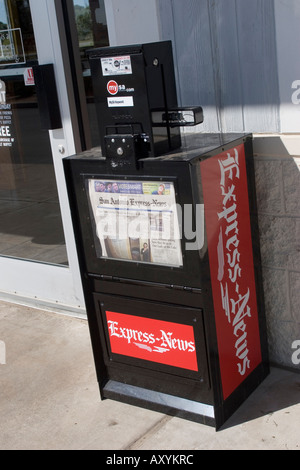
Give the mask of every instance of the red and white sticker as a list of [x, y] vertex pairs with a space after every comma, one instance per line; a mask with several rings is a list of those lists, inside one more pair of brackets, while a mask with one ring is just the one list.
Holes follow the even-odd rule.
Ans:
[[114, 312], [106, 311], [106, 317], [110, 343], [112, 353], [119, 354], [127, 356], [194, 371], [198, 371], [198, 367], [193, 327], [189, 325], [181, 324]]
[[107, 84], [107, 91], [112, 95], [116, 95], [118, 93], [119, 89], [119, 87], [116, 81], [112, 80], [110, 80]]
[[31, 86], [35, 85], [34, 75], [33, 73], [33, 69], [31, 68], [26, 68], [24, 72], [24, 80], [25, 86]]

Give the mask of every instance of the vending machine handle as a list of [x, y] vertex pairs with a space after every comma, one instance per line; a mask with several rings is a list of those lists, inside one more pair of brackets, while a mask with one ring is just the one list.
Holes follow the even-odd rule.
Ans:
[[55, 77], [53, 64], [46, 64], [44, 65], [37, 65], [33, 67], [34, 78], [35, 82], [38, 103], [39, 113], [40, 111], [41, 128], [45, 130], [53, 130], [62, 128], [62, 124]]

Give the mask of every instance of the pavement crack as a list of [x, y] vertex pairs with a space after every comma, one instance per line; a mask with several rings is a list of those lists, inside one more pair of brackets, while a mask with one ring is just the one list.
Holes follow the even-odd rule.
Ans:
[[148, 438], [149, 438], [155, 434], [169, 422], [169, 421], [174, 418], [172, 416], [168, 416], [166, 415], [159, 421], [154, 425], [149, 428], [142, 436], [140, 436], [135, 440], [125, 447], [123, 450], [136, 450], [140, 449]]

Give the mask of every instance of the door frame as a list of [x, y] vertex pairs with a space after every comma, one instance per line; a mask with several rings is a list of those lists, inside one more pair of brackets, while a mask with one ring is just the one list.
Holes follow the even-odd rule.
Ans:
[[[54, 64], [54, 69], [63, 128], [51, 131], [49, 133], [61, 212], [69, 264], [68, 266], [62, 266], [2, 256], [0, 258], [0, 299], [60, 311], [68, 312], [80, 316], [85, 315], [85, 307], [75, 242], [73, 231], [62, 161], [65, 157], [82, 151], [77, 112], [73, 86], [71, 69], [68, 52], [68, 46], [64, 27], [62, 6], [60, 0], [29, 0], [39, 64]], [[66, 0], [71, 5], [73, 0]]]

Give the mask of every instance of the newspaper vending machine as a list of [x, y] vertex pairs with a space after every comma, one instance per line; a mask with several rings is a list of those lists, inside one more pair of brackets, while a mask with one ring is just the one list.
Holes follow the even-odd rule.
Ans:
[[117, 400], [212, 425], [218, 429], [268, 374], [267, 348], [256, 203], [251, 135], [194, 133], [181, 135], [179, 127], [196, 125], [204, 121], [201, 107], [178, 107], [171, 42], [160, 42], [151, 44], [93, 49], [89, 53], [101, 141], [101, 146], [64, 159], [64, 164], [96, 369], [101, 397]]

